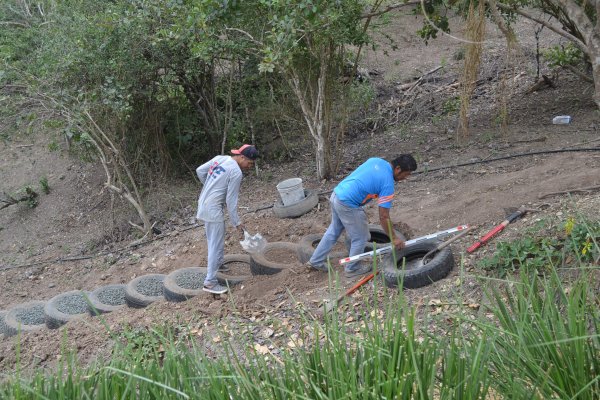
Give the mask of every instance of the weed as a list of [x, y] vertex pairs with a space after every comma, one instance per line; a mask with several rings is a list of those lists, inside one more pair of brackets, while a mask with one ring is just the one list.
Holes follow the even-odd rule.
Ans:
[[52, 152], [56, 152], [56, 151], [60, 150], [60, 147], [58, 143], [54, 140], [50, 142], [47, 147], [48, 147], [48, 150]]
[[25, 202], [29, 208], [35, 208], [38, 204], [38, 194], [29, 186], [27, 186], [22, 190], [25, 194]]
[[570, 264], [575, 260], [582, 262], [591, 262], [600, 257], [600, 252], [598, 242], [600, 238], [600, 222], [591, 222], [583, 219], [579, 221], [571, 217], [560, 227], [556, 225], [551, 233], [539, 231], [533, 231], [523, 238], [510, 242], [498, 242], [494, 256], [483, 259], [480, 264], [483, 269], [496, 271], [501, 276], [505, 276], [509, 271], [513, 272], [521, 268], [530, 272], [544, 273], [552, 269], [555, 265]]
[[488, 143], [493, 141], [494, 139], [494, 133], [491, 131], [487, 131], [482, 134], [482, 140], [484, 143]]
[[456, 51], [454, 53], [452, 58], [456, 61], [459, 61], [464, 60], [466, 51], [466, 49], [463, 45], [463, 47], [461, 47]]
[[460, 106], [460, 98], [458, 97], [454, 97], [445, 101], [442, 105], [442, 114], [447, 115], [455, 113], [459, 110]]
[[44, 194], [49, 194], [50, 190], [49, 183], [48, 185], [48, 180], [46, 176], [43, 176], [39, 181], [40, 187]]

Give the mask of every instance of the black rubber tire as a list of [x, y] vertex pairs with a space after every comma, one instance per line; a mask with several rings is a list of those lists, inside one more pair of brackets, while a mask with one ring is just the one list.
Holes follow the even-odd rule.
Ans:
[[152, 296], [148, 296], [141, 293], [137, 291], [137, 285], [141, 280], [148, 279], [155, 279], [164, 282], [166, 275], [162, 274], [148, 274], [136, 278], [129, 282], [126, 287], [125, 299], [128, 306], [134, 308], [143, 308], [147, 306], [156, 301], [164, 299], [164, 285], [163, 287], [163, 291], [160, 295]]
[[[50, 329], [56, 329], [70, 321], [88, 315], [87, 308], [89, 301], [89, 293], [81, 290], [72, 290], [74, 291], [65, 292], [58, 295], [49, 300], [45, 305], [44, 309], [46, 326]], [[86, 311], [78, 314], [69, 314], [62, 312], [57, 309], [57, 304], [60, 303], [63, 298], [72, 295], [81, 295], [86, 307]]]
[[[173, 302], [180, 302], [185, 301], [202, 293], [204, 280], [206, 278], [207, 268], [203, 267], [189, 267], [187, 268], [177, 269], [166, 276], [163, 283], [164, 285], [164, 296], [166, 300]], [[183, 273], [193, 273], [198, 274], [198, 288], [192, 289], [183, 287], [178, 284], [177, 281], [178, 276]]]
[[23, 332], [28, 331], [33, 331], [41, 329], [46, 327], [45, 318], [42, 312], [42, 320], [40, 324], [24, 324], [18, 319], [17, 314], [21, 310], [35, 307], [39, 307], [43, 308], [47, 302], [41, 301], [32, 301], [26, 303], [20, 304], [8, 310], [8, 311], [4, 317], [4, 321], [6, 328], [6, 336], [11, 336], [16, 335], [19, 331]]
[[[90, 303], [88, 306], [89, 311], [92, 316], [94, 316], [114, 311], [122, 308], [126, 306], [125, 294], [126, 288], [126, 284], [112, 284], [108, 285], [99, 287], [90, 293], [89, 296]], [[102, 294], [102, 292], [108, 290], [117, 290], [122, 291], [123, 295], [122, 304], [116, 305], [112, 305], [103, 303], [100, 298]]]
[[304, 189], [305, 198], [298, 202], [288, 206], [284, 206], [281, 200], [276, 201], [273, 207], [273, 211], [275, 215], [279, 218], [295, 218], [305, 214], [312, 209], [318, 204], [318, 195], [316, 191]]
[[[368, 224], [368, 228], [370, 233], [370, 238], [367, 242], [365, 246], [364, 252], [372, 251], [376, 245], [378, 249], [383, 245], [389, 244], [390, 242], [389, 235], [382, 229], [380, 225], [376, 224]], [[346, 233], [345, 237], [344, 242], [349, 252], [351, 244], [350, 239]], [[402, 240], [406, 241], [406, 237], [400, 232], [394, 229], [394, 234], [402, 239]]]
[[7, 311], [0, 311], [0, 336], [4, 336], [8, 337], [7, 331], [8, 327], [6, 325], [5, 320], [5, 316], [7, 313]]
[[270, 251], [279, 250], [288, 250], [296, 255], [297, 253], [297, 244], [286, 242], [273, 242], [267, 244], [262, 251], [251, 254], [250, 270], [253, 275], [272, 275], [280, 272], [284, 269], [291, 267], [292, 265], [273, 261], [269, 261], [266, 257]]
[[[300, 263], [303, 264], [307, 263], [310, 259], [316, 248], [323, 236], [323, 234], [310, 234], [301, 238], [297, 246], [297, 256]], [[332, 260], [332, 265], [341, 258], [347, 257], [347, 251], [336, 251], [330, 253], [328, 257]]]
[[[430, 251], [436, 248], [440, 242], [435, 240], [430, 240], [416, 243], [396, 253], [396, 258], [397, 262], [395, 263], [391, 254], [384, 256], [382, 263], [382, 271], [386, 285], [389, 287], [396, 287], [401, 284], [405, 288], [411, 289], [426, 286], [447, 276], [454, 265], [454, 259], [450, 247], [447, 247], [434, 254], [424, 266], [421, 259]], [[403, 263], [405, 263], [405, 269], [403, 270]]]
[[297, 246], [297, 256], [300, 263], [304, 264], [308, 262], [313, 253], [324, 234], [310, 234], [301, 238]]
[[247, 273], [239, 275], [234, 275], [228, 272], [224, 271], [217, 272], [217, 280], [222, 284], [228, 286], [233, 286], [241, 283], [252, 276], [250, 269], [251, 259], [249, 255], [245, 254], [229, 254], [224, 256], [223, 265], [226, 265], [232, 263], [243, 263], [247, 265]]

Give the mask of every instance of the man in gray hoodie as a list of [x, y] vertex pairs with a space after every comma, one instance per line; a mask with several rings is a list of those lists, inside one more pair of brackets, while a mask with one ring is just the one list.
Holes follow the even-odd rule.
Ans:
[[203, 290], [215, 294], [221, 294], [227, 292], [227, 287], [219, 284], [216, 278], [217, 271], [223, 262], [225, 234], [224, 209], [226, 204], [232, 227], [236, 228], [243, 239], [244, 229], [237, 212], [237, 205], [243, 170], [251, 170], [258, 155], [257, 149], [251, 145], [245, 144], [238, 149], [231, 150], [233, 156], [221, 155], [215, 157], [197, 168], [196, 173], [203, 185], [199, 198], [196, 218], [204, 221], [208, 247], [208, 256], [207, 275], [204, 281]]

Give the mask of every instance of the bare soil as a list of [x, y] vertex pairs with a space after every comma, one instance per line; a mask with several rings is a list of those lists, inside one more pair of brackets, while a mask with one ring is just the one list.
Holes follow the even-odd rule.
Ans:
[[[330, 221], [328, 193], [346, 175], [370, 156], [390, 158], [402, 153], [413, 153], [419, 160], [419, 172], [398, 184], [392, 215], [397, 228], [409, 238], [462, 224], [478, 226], [472, 234], [452, 245], [457, 266], [447, 278], [424, 288], [404, 291], [410, 304], [420, 308], [459, 296], [467, 302], [478, 303], [481, 294], [477, 261], [494, 251], [492, 244], [469, 256], [464, 250], [476, 239], [503, 220], [510, 208], [525, 206], [542, 209], [510, 225], [502, 234], [503, 241], [517, 236], [541, 218], [561, 218], [578, 211], [596, 218], [600, 203], [599, 190], [544, 196], [550, 193], [600, 186], [600, 151], [566, 152], [571, 149], [600, 147], [599, 116], [592, 98], [593, 87], [563, 72], [556, 88], [525, 94], [535, 79], [534, 26], [523, 21], [517, 26], [524, 51], [513, 57], [510, 68], [505, 68], [506, 52], [504, 38], [490, 26], [483, 65], [472, 105], [470, 138], [460, 143], [456, 139], [456, 112], [444, 112], [442, 106], [459, 95], [455, 84], [463, 66], [456, 58], [463, 44], [444, 36], [424, 47], [414, 33], [420, 22], [411, 16], [403, 16], [399, 23], [384, 29], [398, 41], [399, 49], [366, 53], [365, 69], [379, 73], [372, 76], [380, 104], [400, 115], [413, 104], [423, 105], [421, 98], [408, 96], [398, 87], [443, 64], [432, 80], [418, 89], [435, 93], [427, 109], [423, 108], [407, 123], [390, 111], [387, 128], [363, 132], [348, 140], [339, 174], [332, 181], [318, 181], [309, 147], [303, 147], [294, 160], [285, 163], [261, 162], [259, 175], [251, 174], [244, 178], [239, 203], [243, 221], [251, 233], [260, 232], [269, 242], [282, 241], [297, 243], [307, 234], [324, 232]], [[69, 156], [67, 150], [49, 151], [56, 138], [23, 134], [0, 143], [1, 190], [13, 193], [27, 185], [36, 186], [41, 177], [47, 176], [51, 192], [41, 196], [35, 209], [22, 204], [0, 210], [0, 310], [32, 300], [47, 300], [63, 292], [76, 289], [92, 290], [101, 285], [126, 282], [145, 273], [168, 273], [181, 267], [206, 266], [206, 240], [203, 228], [193, 221], [199, 186], [196, 181], [158, 182], [151, 188], [147, 207], [163, 233], [134, 247], [128, 220], [136, 217], [120, 200], [113, 201], [103, 186], [104, 177], [102, 169]], [[31, 371], [33, 367], [55, 367], [65, 348], [74, 351], [83, 365], [109, 357], [116, 336], [128, 327], [145, 329], [164, 324], [196, 335], [208, 355], [217, 351], [218, 342], [237, 330], [251, 333], [256, 343], [270, 343], [272, 351], [287, 345], [303, 323], [299, 312], [316, 313], [323, 301], [330, 298], [330, 283], [342, 290], [357, 282], [337, 275], [331, 283], [327, 274], [308, 270], [298, 262], [277, 275], [252, 277], [224, 296], [202, 295], [183, 303], [159, 302], [140, 310], [126, 308], [101, 317], [85, 317], [57, 331], [42, 330], [0, 340], [0, 371], [9, 374], [16, 369], [17, 345], [20, 341], [20, 368]], [[301, 177], [305, 188], [320, 192], [319, 206], [297, 219], [277, 219], [269, 208], [278, 198], [276, 183], [291, 177]], [[397, 295], [375, 280], [353, 296], [348, 305], [340, 310], [349, 325], [355, 323], [354, 308], [370, 299], [384, 300]], [[224, 243], [228, 254], [244, 253], [233, 231]], [[507, 100], [510, 121], [505, 129], [497, 125], [498, 109]], [[572, 115], [570, 125], [551, 125], [555, 115]], [[546, 31], [541, 47], [559, 43], [560, 39]], [[283, 263], [294, 263], [291, 254], [272, 254], [268, 260], [280, 257]], [[371, 223], [378, 223], [376, 206], [367, 208]], [[563, 151], [523, 156], [514, 155], [559, 149]], [[480, 162], [462, 167], [450, 166], [471, 162]], [[511, 79], [499, 81], [500, 72]]]

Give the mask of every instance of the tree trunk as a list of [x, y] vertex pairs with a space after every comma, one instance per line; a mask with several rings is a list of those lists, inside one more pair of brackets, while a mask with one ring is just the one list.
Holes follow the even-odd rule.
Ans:
[[588, 54], [592, 64], [592, 74], [594, 85], [594, 100], [598, 108], [600, 109], [600, 37], [596, 34], [593, 35], [592, 34], [588, 43]]
[[300, 106], [310, 134], [315, 144], [315, 157], [318, 179], [326, 179], [330, 177], [331, 172], [329, 168], [329, 164], [326, 160], [329, 144], [326, 139], [325, 134], [325, 125], [324, 110], [326, 75], [326, 67], [320, 67], [320, 75], [317, 82], [317, 87], [316, 96], [307, 96], [305, 89], [308, 85], [304, 85], [300, 79], [298, 73], [293, 69], [289, 71], [288, 77], [288, 81], [299, 102]]

